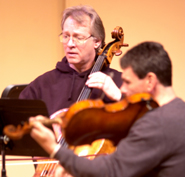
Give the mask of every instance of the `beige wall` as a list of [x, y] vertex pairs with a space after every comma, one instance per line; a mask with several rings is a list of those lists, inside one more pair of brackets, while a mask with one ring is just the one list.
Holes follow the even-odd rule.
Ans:
[[[5, 87], [10, 84], [17, 84], [28, 83], [41, 74], [55, 67], [57, 61], [61, 59], [63, 55], [61, 43], [59, 42], [58, 35], [61, 31], [60, 27], [61, 13], [65, 6], [65, 0], [5, 0], [0, 0], [0, 83], [0, 95]], [[7, 162], [6, 168], [8, 177], [29, 177], [33, 176], [34, 172], [33, 163], [32, 165], [26, 164], [32, 162], [30, 159], [26, 161], [13, 161]], [[11, 165], [11, 164], [19, 163], [21, 165]], [[7, 158], [18, 158], [16, 157], [11, 157], [7, 156]]]
[[64, 0], [31, 0], [33, 1], [25, 0], [0, 0], [0, 82], [1, 80], [0, 89], [0, 94], [6, 86], [10, 84], [17, 84], [28, 83], [41, 74], [49, 70], [54, 68], [57, 61], [60, 60], [63, 55], [61, 49], [62, 47], [60, 41], [59, 43], [58, 35], [61, 31], [60, 27], [61, 13], [65, 5]]
[[[185, 86], [185, 80], [183, 77], [185, 74], [184, 68], [185, 64], [184, 56], [185, 57], [184, 49], [185, 35], [185, 0], [162, 0], [158, 1], [148, 0], [132, 0], [128, 1], [124, 0], [111, 1], [99, 0], [98, 1], [92, 0], [34, 0], [30, 1], [26, 0], [0, 0], [0, 82], [0, 94], [7, 85], [12, 84], [28, 83], [41, 74], [55, 67], [56, 62], [62, 58], [63, 54], [62, 47], [58, 40], [58, 34], [61, 32], [60, 27], [60, 20], [62, 9], [66, 7], [74, 5], [85, 4], [93, 6], [103, 20], [106, 31], [106, 42], [111, 41], [111, 32], [115, 26], [120, 26], [124, 29], [125, 37], [125, 41], [124, 42], [129, 44], [129, 48], [123, 48], [123, 54], [130, 48], [139, 43], [148, 40], [157, 41], [163, 44], [169, 53], [173, 63], [173, 83], [176, 93], [185, 100], [185, 94], [184, 90]], [[33, 173], [33, 166], [24, 165], [22, 166], [7, 166], [8, 176], [11, 177], [19, 177], [24, 176], [31, 177]], [[119, 57], [114, 57], [111, 66], [119, 70]]]
[[[162, 43], [168, 52], [172, 60], [173, 64], [173, 85], [177, 95], [181, 97], [185, 100], [185, 81], [184, 77], [185, 73], [185, 54], [184, 50], [185, 36], [185, 0], [156, 0], [158, 1], [150, 0], [118, 0], [114, 1], [106, 0], [108, 1], [100, 0], [96, 1], [92, 0], [75, 0], [77, 1], [70, 0], [66, 0], [66, 6], [70, 6], [74, 5], [85, 4], [93, 6], [99, 14], [103, 20], [106, 31], [106, 42], [109, 42], [111, 39], [110, 34], [115, 26], [120, 26], [124, 29], [125, 37], [125, 43], [129, 44], [129, 48], [123, 48], [123, 54], [130, 48], [139, 43], [145, 41], [156, 41]], [[112, 63], [112, 67], [120, 69], [119, 64], [119, 57], [114, 57]]]
[[[106, 42], [112, 41], [110, 33], [115, 26], [120, 26], [124, 29], [125, 37], [125, 43], [129, 44], [129, 48], [123, 48], [123, 53], [130, 48], [140, 42], [150, 40], [161, 42], [168, 51], [173, 63], [173, 83], [176, 93], [185, 100], [185, 94], [184, 89], [185, 81], [183, 78], [185, 62], [183, 59], [185, 55], [183, 50], [185, 39], [185, 22], [185, 0], [163, 0], [159, 1], [145, 0], [134, 0], [130, 1], [118, 0], [114, 2], [107, 0], [105, 4], [104, 0], [95, 1], [93, 0], [57, 0], [53, 1], [45, 0], [35, 0], [31, 1], [25, 0], [7, 0], [9, 1], [0, 0], [0, 73], [0, 94], [7, 85], [12, 84], [28, 83], [41, 74], [55, 67], [56, 62], [61, 59], [63, 55], [62, 46], [59, 42], [58, 35], [61, 32], [60, 27], [60, 20], [62, 9], [65, 7], [74, 5], [85, 4], [93, 6], [100, 15], [104, 23], [106, 31]], [[111, 66], [119, 70], [119, 57], [114, 57]]]

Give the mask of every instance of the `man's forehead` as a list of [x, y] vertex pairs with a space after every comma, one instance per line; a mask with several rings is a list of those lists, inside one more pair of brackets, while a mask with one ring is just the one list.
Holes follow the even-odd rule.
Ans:
[[122, 75], [131, 74], [133, 74], [134, 73], [132, 67], [129, 66], [129, 67], [122, 69]]
[[91, 18], [87, 15], [82, 15], [84, 16], [80, 16], [74, 17], [75, 16], [70, 16], [65, 19], [64, 23], [64, 25], [66, 21], [72, 21], [72, 23], [74, 23], [78, 26], [90, 26], [91, 22]]
[[133, 70], [132, 67], [129, 66], [129, 67], [122, 69], [122, 73], [121, 78], [124, 80], [129, 80], [134, 78], [138, 78], [138, 77]]
[[79, 23], [74, 19], [70, 17], [68, 17], [65, 21], [63, 27], [63, 33], [67, 33], [72, 31], [72, 32], [77, 34], [80, 33], [84, 33], [84, 30], [86, 33], [86, 31], [90, 33], [90, 21], [88, 19], [84, 21], [82, 22], [84, 23]]

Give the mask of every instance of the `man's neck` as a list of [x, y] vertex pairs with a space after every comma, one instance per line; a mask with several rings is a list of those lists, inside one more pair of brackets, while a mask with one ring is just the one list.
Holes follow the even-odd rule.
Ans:
[[168, 103], [174, 99], [176, 98], [175, 92], [174, 91], [172, 87], [171, 86], [165, 87], [160, 85], [159, 87], [158, 85], [158, 89], [157, 87], [153, 96], [154, 100], [160, 105], [158, 106], [162, 106]]
[[83, 66], [79, 64], [79, 65], [70, 64], [68, 65], [79, 73], [85, 72], [86, 71], [90, 69], [94, 64], [94, 63], [95, 62], [84, 65]]

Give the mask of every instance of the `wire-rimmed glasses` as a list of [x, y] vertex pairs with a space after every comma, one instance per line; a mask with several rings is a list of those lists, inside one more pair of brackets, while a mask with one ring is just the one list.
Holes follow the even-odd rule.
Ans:
[[94, 37], [91, 35], [87, 37], [80, 37], [82, 36], [78, 37], [80, 36], [73, 37], [75, 36], [72, 37], [68, 35], [62, 33], [59, 35], [60, 41], [61, 42], [64, 44], [68, 43], [71, 38], [72, 38], [72, 41], [77, 45], [81, 45], [85, 43], [89, 38]]

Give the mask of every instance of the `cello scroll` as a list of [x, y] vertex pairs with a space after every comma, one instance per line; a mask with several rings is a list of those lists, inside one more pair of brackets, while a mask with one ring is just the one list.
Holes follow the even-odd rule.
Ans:
[[110, 64], [113, 57], [113, 55], [114, 55], [118, 56], [122, 54], [122, 51], [119, 49], [122, 47], [128, 47], [128, 44], [123, 43], [124, 39], [124, 33], [122, 27], [116, 26], [118, 27], [115, 27], [113, 31], [111, 33], [112, 38], [115, 39], [115, 40], [109, 43], [105, 46], [104, 47], [100, 52], [98, 55], [106, 55], [107, 62]]

